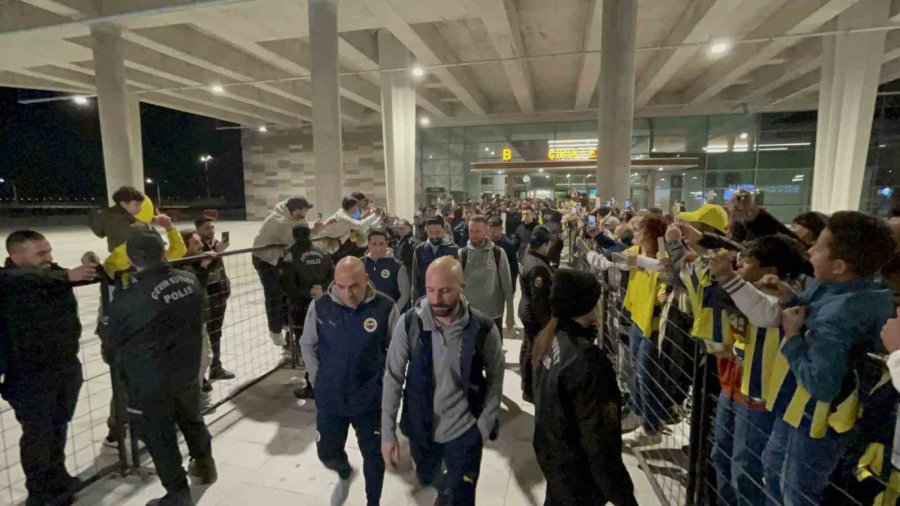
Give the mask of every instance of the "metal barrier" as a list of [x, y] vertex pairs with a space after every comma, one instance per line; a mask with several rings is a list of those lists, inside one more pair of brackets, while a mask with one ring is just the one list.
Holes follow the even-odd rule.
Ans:
[[[732, 487], [736, 497], [729, 496], [728, 487], [720, 488], [716, 471], [724, 450], [730, 460], [731, 448], [715, 448], [718, 443], [737, 440], [743, 445], [749, 439], [733, 432], [734, 423], [715, 423], [716, 415], [731, 416], [738, 411], [719, 409], [720, 384], [716, 358], [706, 353], [706, 345], [690, 336], [693, 320], [678, 292], [670, 292], [663, 337], [655, 334], [641, 343], [648, 352], [632, 357], [631, 319], [623, 309], [622, 277], [629, 274], [612, 269], [598, 274], [602, 284], [600, 337], [599, 344], [611, 358], [618, 375], [626, 403], [626, 413], [634, 409], [635, 396], [648, 395], [639, 405], [662, 423], [660, 442], [631, 449], [661, 503], [666, 506], [729, 504], [782, 504], [768, 492], [762, 475], [742, 475], [745, 484], [756, 490], [751, 498], [742, 496]], [[894, 505], [900, 495], [900, 473], [890, 465], [898, 399], [882, 356], [872, 355], [854, 364], [863, 416], [847, 434], [847, 447], [821, 501], [801, 500], [801, 504], [872, 506]], [[750, 424], [747, 433], [768, 439], [772, 429]], [[784, 488], [797, 490], [795, 483], [785, 482]], [[763, 458], [747, 447], [750, 457]], [[817, 462], [803, 462], [801, 466], [815, 466]], [[574, 262], [574, 266], [586, 267], [584, 263]]]
[[[82, 327], [79, 357], [82, 363], [84, 378], [74, 417], [70, 425], [65, 453], [67, 470], [88, 484], [102, 476], [115, 472], [127, 474], [146, 461], [146, 452], [139, 446], [136, 438], [129, 438], [126, 420], [124, 389], [101, 355], [101, 341], [95, 333], [101, 309], [107, 307], [112, 293], [108, 279], [96, 283], [75, 288]], [[297, 352], [293, 338], [289, 350], [275, 346], [269, 338], [265, 304], [259, 278], [252, 264], [251, 252], [267, 248], [231, 250], [220, 255], [231, 283], [231, 293], [227, 300], [216, 303], [226, 304], [222, 326], [221, 351], [223, 366], [236, 374], [236, 379], [215, 381], [203, 414], [208, 415], [283, 365], [297, 366]], [[20, 426], [10, 405], [0, 400], [0, 432], [3, 446], [0, 455], [0, 504], [16, 504], [24, 501], [27, 496], [24, 473], [21, 469], [19, 451]], [[196, 257], [177, 260], [171, 263], [177, 268], [207, 258]], [[116, 436], [118, 449], [106, 446], [104, 442], [110, 432]], [[116, 412], [111, 428], [107, 423], [113, 408]]]

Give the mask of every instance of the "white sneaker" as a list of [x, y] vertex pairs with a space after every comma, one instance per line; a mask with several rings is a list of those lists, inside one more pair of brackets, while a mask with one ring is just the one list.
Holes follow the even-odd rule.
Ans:
[[356, 470], [352, 469], [349, 477], [345, 479], [339, 479], [335, 486], [330, 502], [331, 506], [342, 506], [347, 501], [349, 494], [351, 484], [356, 474]]
[[637, 447], [652, 446], [660, 444], [662, 439], [662, 434], [657, 433], [653, 434], [647, 433], [645, 429], [642, 428], [635, 431], [623, 438], [623, 444], [633, 448]]
[[631, 432], [635, 430], [641, 426], [641, 417], [632, 412], [628, 412], [626, 416], [622, 418], [621, 423], [621, 430], [622, 434], [626, 434]]
[[284, 346], [286, 343], [286, 341], [283, 334], [269, 331], [269, 336], [275, 346]]

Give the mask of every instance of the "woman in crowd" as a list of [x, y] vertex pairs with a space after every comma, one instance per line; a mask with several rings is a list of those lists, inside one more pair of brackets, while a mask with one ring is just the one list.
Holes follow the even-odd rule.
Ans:
[[632, 481], [622, 459], [622, 444], [620, 428], [621, 396], [612, 365], [601, 349], [593, 344], [597, 334], [596, 306], [601, 292], [599, 284], [591, 274], [562, 268], [554, 276], [550, 298], [552, 317], [549, 324], [540, 332], [534, 346], [532, 363], [535, 371], [535, 430], [533, 446], [547, 483], [545, 506], [600, 505], [609, 502], [617, 506], [637, 505]]

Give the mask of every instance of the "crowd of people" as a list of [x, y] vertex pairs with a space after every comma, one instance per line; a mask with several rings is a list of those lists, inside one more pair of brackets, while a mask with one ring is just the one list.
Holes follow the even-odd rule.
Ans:
[[[300, 195], [276, 204], [253, 242], [252, 259], [264, 296], [268, 336], [274, 345], [299, 354], [307, 377], [294, 396], [315, 401], [318, 458], [338, 476], [330, 504], [345, 504], [356, 475], [345, 449], [350, 425], [356, 432], [368, 505], [380, 505], [384, 473], [402, 462], [397, 429], [406, 436], [419, 483], [436, 489], [438, 505], [474, 505], [484, 446], [498, 437], [505, 363], [503, 339], [514, 335], [517, 315], [523, 327], [518, 369], [524, 402], [535, 404], [534, 452], [547, 481], [546, 505], [638, 504], [621, 451], [660, 444], [669, 427], [680, 422], [691, 387], [717, 397], [710, 462], [714, 472], [715, 502], [723, 505], [884, 503], [898, 494], [888, 487], [900, 375], [900, 291], [899, 220], [886, 221], [856, 212], [803, 213], [788, 228], [755, 203], [751, 194], [739, 192], [723, 206], [708, 203], [688, 213], [679, 202], [672, 209], [622, 210], [578, 195], [563, 199], [516, 199], [488, 196], [456, 205], [447, 197], [417, 211], [411, 221], [386, 214], [371, 197], [356, 191], [331, 216], [312, 219], [313, 203]], [[125, 413], [111, 402], [108, 445], [122, 444], [121, 415], [147, 447], [167, 494], [150, 504], [192, 505], [188, 474], [209, 485], [217, 480], [211, 437], [202, 417], [203, 397], [217, 380], [236, 378], [222, 362], [223, 326], [231, 290], [223, 258], [230, 241], [216, 238], [214, 218], [200, 215], [190, 230], [180, 230], [139, 191], [125, 186], [113, 195], [114, 205], [91, 215], [91, 231], [107, 240], [108, 258], [86, 254], [80, 267], [65, 270], [53, 263], [51, 245], [41, 233], [22, 229], [6, 238], [8, 258], [0, 274], [0, 392], [12, 406], [23, 430], [20, 448], [30, 505], [67, 503], [82, 484], [65, 469], [64, 442], [82, 380], [78, 351], [81, 328], [73, 288], [105, 276], [112, 281], [107, 310], [97, 318], [104, 359], [124, 387]], [[710, 373], [701, 386], [671, 372], [674, 350], [688, 348], [687, 338], [702, 344]], [[605, 303], [603, 317], [617, 332], [597, 343], [601, 299]], [[176, 431], [183, 433], [192, 461], [184, 471]], [[869, 355], [888, 352], [894, 381]], [[567, 238], [571, 248], [572, 270], [562, 256]], [[151, 226], [165, 229], [166, 242]], [[615, 368], [611, 357], [627, 358]]]

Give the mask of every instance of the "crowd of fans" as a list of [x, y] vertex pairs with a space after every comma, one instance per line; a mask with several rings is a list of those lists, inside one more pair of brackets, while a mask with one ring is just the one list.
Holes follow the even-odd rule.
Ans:
[[[498, 436], [504, 370], [503, 337], [513, 335], [516, 315], [524, 325], [519, 365], [523, 401], [535, 404], [535, 454], [547, 480], [547, 505], [637, 504], [621, 448], [653, 447], [682, 419], [691, 387], [717, 397], [710, 462], [714, 470], [715, 502], [722, 504], [893, 504], [897, 496], [893, 449], [900, 377], [900, 281], [899, 224], [855, 212], [803, 213], [788, 228], [755, 203], [751, 194], [739, 192], [724, 206], [708, 203], [689, 213], [678, 202], [669, 213], [659, 209], [637, 210], [598, 205], [584, 195], [561, 199], [515, 199], [487, 196], [457, 205], [447, 198], [417, 211], [412, 221], [387, 215], [371, 197], [358, 192], [345, 197], [336, 213], [312, 220], [313, 203], [300, 196], [277, 203], [253, 242], [252, 262], [261, 283], [270, 340], [301, 358], [307, 379], [294, 396], [317, 401], [317, 448], [320, 461], [339, 476], [330, 504], [345, 504], [355, 474], [344, 449], [350, 425], [357, 432], [368, 504], [379, 505], [385, 468], [399, 466], [398, 427], [408, 438], [419, 482], [437, 489], [437, 504], [474, 505], [483, 445]], [[146, 445], [168, 494], [151, 504], [192, 504], [187, 474], [208, 485], [217, 479], [211, 439], [200, 412], [215, 381], [236, 378], [222, 363], [223, 326], [232, 288], [221, 255], [230, 247], [228, 237], [216, 238], [214, 218], [200, 215], [189, 230], [180, 230], [139, 191], [125, 186], [113, 195], [114, 205], [91, 215], [91, 230], [109, 244], [105, 261], [86, 253], [81, 266], [67, 271], [53, 263], [50, 244], [38, 232], [22, 230], [7, 237], [8, 262], [0, 272], [0, 369], [3, 393], [24, 429], [20, 447], [30, 505], [65, 503], [81, 485], [64, 467], [65, 436], [82, 380], [77, 354], [81, 330], [73, 288], [104, 276], [111, 280], [108, 309], [97, 318], [104, 359], [125, 388], [125, 413], [111, 402], [107, 445], [122, 445], [121, 426], [129, 422]], [[693, 341], [702, 343], [711, 376], [698, 385], [670, 370]], [[595, 343], [603, 286], [613, 301], [616, 354]], [[186, 474], [176, 441], [180, 428], [192, 456]], [[563, 252], [568, 241], [571, 261], [580, 271], [564, 267]], [[894, 382], [878, 358], [889, 352]], [[609, 355], [628, 357], [620, 370], [614, 369]], [[165, 229], [166, 242], [151, 228], [154, 224]]]

